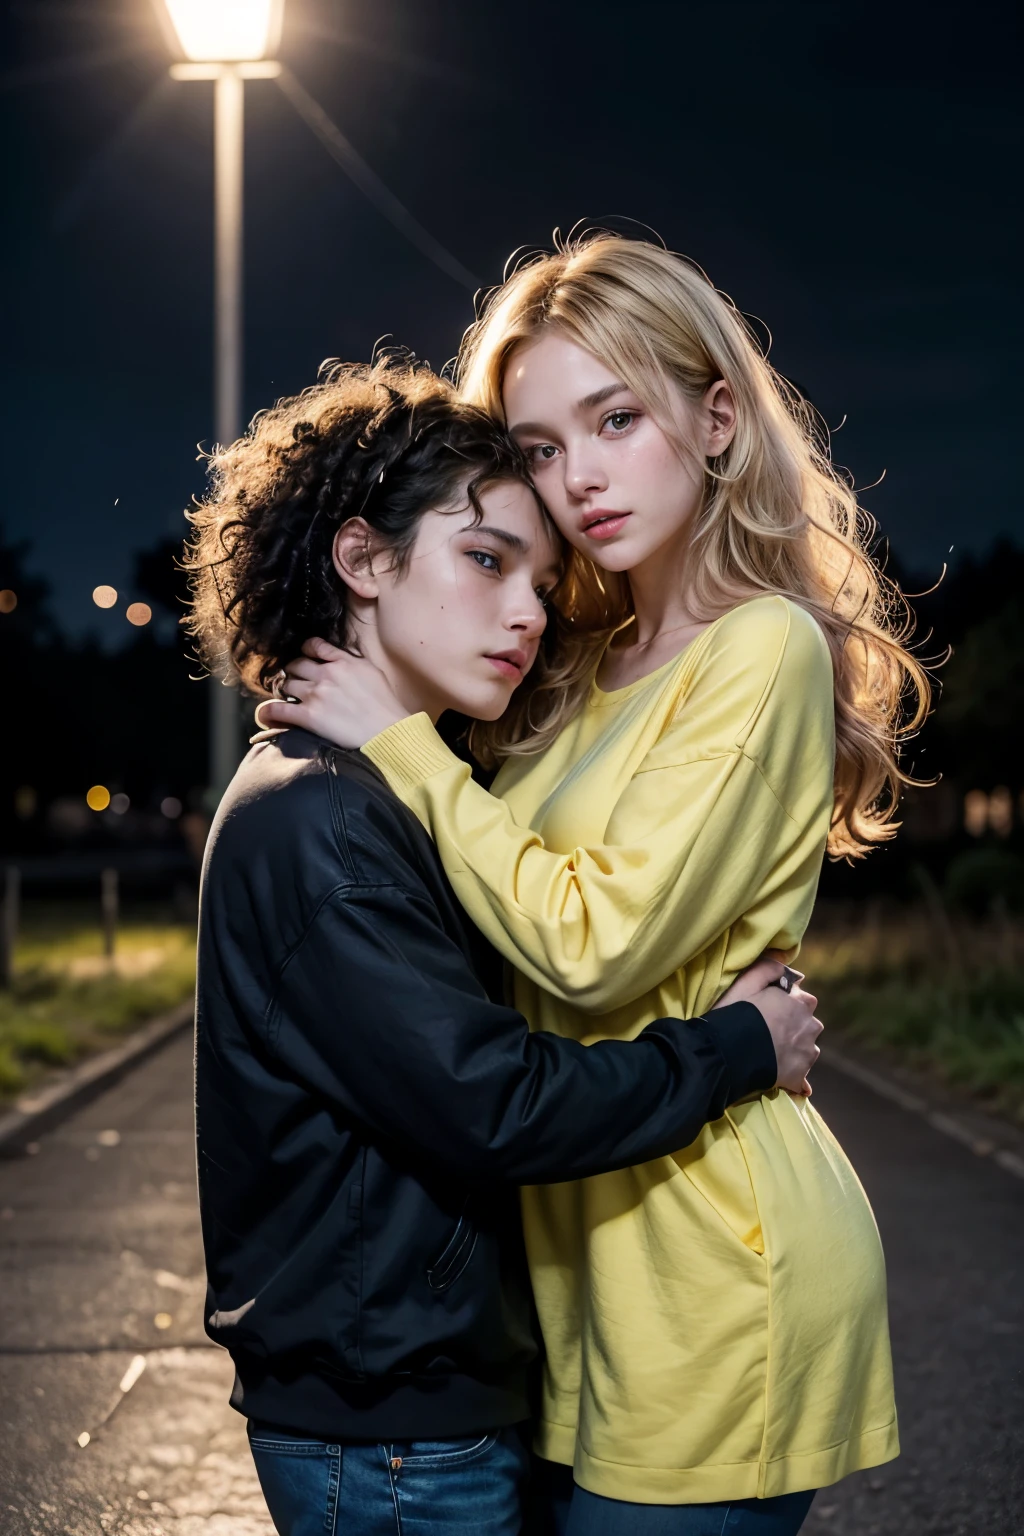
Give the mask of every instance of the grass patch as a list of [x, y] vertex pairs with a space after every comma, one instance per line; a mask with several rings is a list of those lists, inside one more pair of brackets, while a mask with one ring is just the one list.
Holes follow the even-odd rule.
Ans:
[[979, 922], [952, 917], [934, 901], [931, 908], [901, 912], [872, 911], [863, 921], [836, 921], [823, 913], [806, 938], [799, 960], [820, 1000], [820, 1014], [829, 1027], [914, 1066], [934, 1071], [946, 1082], [975, 1094], [989, 1107], [1024, 1125], [1024, 926], [1008, 917]]
[[67, 1066], [109, 1045], [140, 1023], [177, 1005], [192, 994], [195, 982], [195, 927], [154, 912], [126, 917], [119, 930], [114, 960], [104, 958], [101, 932], [94, 914], [57, 906], [27, 909], [15, 953], [15, 973], [12, 988], [0, 992], [0, 1099], [11, 1099], [55, 1066]]

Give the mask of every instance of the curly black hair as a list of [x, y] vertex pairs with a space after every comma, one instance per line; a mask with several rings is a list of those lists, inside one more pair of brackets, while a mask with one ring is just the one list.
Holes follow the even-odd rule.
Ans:
[[210, 455], [210, 494], [189, 513], [195, 532], [185, 555], [193, 595], [187, 622], [207, 667], [261, 695], [270, 691], [273, 678], [313, 634], [340, 646], [346, 643], [347, 588], [334, 570], [331, 547], [339, 525], [360, 515], [380, 535], [398, 571], [405, 566], [424, 512], [448, 507], [458, 495], [480, 516], [479, 492], [492, 482], [512, 479], [531, 485], [524, 455], [506, 432], [482, 411], [459, 400], [452, 386], [421, 364], [386, 355], [371, 365], [325, 364], [316, 385], [258, 415], [244, 437]]

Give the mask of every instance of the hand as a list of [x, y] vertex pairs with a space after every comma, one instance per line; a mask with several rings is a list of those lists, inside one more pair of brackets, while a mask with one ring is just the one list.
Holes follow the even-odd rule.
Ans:
[[777, 985], [786, 968], [779, 960], [763, 957], [737, 978], [714, 1007], [721, 1007], [740, 1000], [750, 1001], [759, 1009], [771, 1034], [778, 1064], [777, 1086], [797, 1095], [810, 1096], [809, 1072], [821, 1053], [816, 1041], [824, 1026], [814, 1017], [818, 999], [798, 985], [786, 992]]
[[282, 691], [298, 703], [279, 698], [262, 701], [256, 711], [257, 724], [262, 728], [273, 726], [296, 726], [321, 736], [343, 748], [358, 748], [409, 713], [399, 702], [383, 672], [366, 659], [341, 650], [316, 637], [304, 643], [302, 656], [288, 664]]

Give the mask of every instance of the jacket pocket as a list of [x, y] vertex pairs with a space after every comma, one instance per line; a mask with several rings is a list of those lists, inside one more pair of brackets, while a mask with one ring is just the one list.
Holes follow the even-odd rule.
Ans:
[[428, 1284], [433, 1291], [441, 1292], [451, 1287], [463, 1274], [471, 1261], [478, 1239], [478, 1232], [469, 1217], [464, 1207], [452, 1237], [442, 1253], [427, 1269]]

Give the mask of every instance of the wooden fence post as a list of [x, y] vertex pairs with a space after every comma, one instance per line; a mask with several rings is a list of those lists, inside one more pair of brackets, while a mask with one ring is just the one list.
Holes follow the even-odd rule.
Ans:
[[13, 865], [6, 865], [4, 873], [3, 904], [0, 919], [0, 986], [7, 988], [12, 985], [14, 972], [14, 952], [19, 923], [21, 875], [19, 869]]
[[101, 905], [104, 936], [104, 954], [109, 959], [114, 957], [119, 910], [118, 872], [108, 868], [101, 871]]

